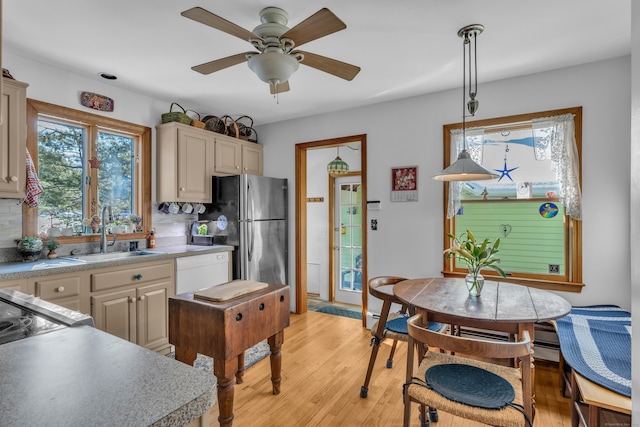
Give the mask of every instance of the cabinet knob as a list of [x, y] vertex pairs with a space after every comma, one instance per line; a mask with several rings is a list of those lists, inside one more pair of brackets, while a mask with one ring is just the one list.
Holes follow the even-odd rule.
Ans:
[[180, 187], [180, 191], [183, 192], [187, 189], [184, 187]]
[[145, 299], [145, 296], [143, 295], [139, 297], [140, 302], [141, 301]]
[[17, 182], [18, 181], [18, 177], [16, 176], [11, 176], [10, 180], [13, 182]]
[[63, 286], [59, 286], [61, 287], [56, 288], [56, 292], [64, 292], [65, 288]]
[[136, 300], [136, 298], [135, 297], [131, 297], [130, 299], [130, 303], [134, 303]]
[[244, 167], [244, 171], [247, 171], [249, 169], [246, 167]]
[[240, 168], [237, 164], [235, 168], [237, 169], [241, 169]]
[[142, 275], [140, 274], [138, 274], [133, 277], [137, 280], [141, 280], [142, 279]]

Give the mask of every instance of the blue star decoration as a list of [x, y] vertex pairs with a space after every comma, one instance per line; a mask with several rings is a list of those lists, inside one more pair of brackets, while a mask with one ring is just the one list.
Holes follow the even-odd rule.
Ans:
[[505, 160], [503, 169], [499, 170], [498, 169], [494, 169], [494, 171], [501, 173], [501, 175], [498, 180], [498, 182], [500, 182], [502, 178], [506, 176], [508, 178], [513, 182], [513, 180], [509, 174], [513, 171], [519, 168], [520, 167], [517, 167], [509, 169], [507, 167], [506, 160]]

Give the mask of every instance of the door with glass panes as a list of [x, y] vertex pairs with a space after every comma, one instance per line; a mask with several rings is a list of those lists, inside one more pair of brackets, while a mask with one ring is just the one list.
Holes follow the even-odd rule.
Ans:
[[334, 293], [336, 301], [357, 305], [362, 305], [362, 291], [363, 287], [362, 278], [363, 253], [362, 242], [362, 217], [363, 213], [361, 208], [362, 196], [361, 176], [349, 176], [335, 179], [335, 202], [334, 223], [335, 243], [334, 252], [335, 262]]

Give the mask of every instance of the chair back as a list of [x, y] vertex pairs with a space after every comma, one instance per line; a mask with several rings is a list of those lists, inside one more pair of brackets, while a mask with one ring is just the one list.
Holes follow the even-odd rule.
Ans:
[[523, 335], [519, 341], [515, 342], [510, 342], [494, 340], [486, 340], [439, 333], [429, 330], [423, 326], [423, 319], [422, 314], [418, 314], [407, 320], [409, 336], [422, 343], [426, 343], [430, 346], [465, 355], [476, 356], [480, 356], [484, 358], [509, 359], [528, 357], [531, 352], [531, 340], [528, 331], [524, 331]]
[[368, 288], [370, 294], [384, 301], [389, 301], [400, 304], [402, 303], [393, 293], [393, 285], [399, 282], [406, 280], [406, 278], [397, 276], [378, 276], [370, 279], [368, 282]]

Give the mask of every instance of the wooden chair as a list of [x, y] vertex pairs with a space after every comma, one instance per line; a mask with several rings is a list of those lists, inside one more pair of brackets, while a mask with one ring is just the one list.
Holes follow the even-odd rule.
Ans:
[[[422, 427], [429, 426], [431, 421], [436, 422], [438, 418], [430, 420], [426, 414], [426, 409], [442, 411], [464, 418], [495, 426], [509, 427], [514, 426], [527, 426], [525, 415], [532, 421], [533, 416], [531, 373], [531, 340], [527, 331], [519, 342], [513, 342], [480, 340], [433, 332], [423, 326], [423, 314], [417, 314], [407, 321], [409, 340], [407, 363], [407, 377], [403, 392], [404, 404], [404, 427], [410, 426], [411, 402], [420, 403], [420, 418]], [[425, 373], [430, 367], [444, 364], [464, 364], [484, 369], [505, 379], [512, 385], [515, 392], [513, 403], [522, 405], [524, 414], [516, 408], [506, 406], [500, 409], [485, 409], [453, 401], [419, 383], [425, 380]], [[456, 355], [432, 351], [426, 351], [424, 355], [419, 355], [420, 363], [419, 368], [413, 373], [415, 344], [427, 343], [431, 346], [450, 351]], [[503, 359], [520, 359], [519, 365], [522, 369], [504, 366], [464, 357], [460, 355], [488, 360]]]
[[[383, 305], [379, 320], [373, 325], [371, 331], [372, 337], [371, 342], [372, 350], [364, 384], [361, 388], [360, 397], [365, 398], [368, 396], [368, 389], [380, 344], [386, 338], [393, 339], [393, 343], [385, 366], [390, 369], [393, 365], [393, 358], [399, 341], [408, 342], [408, 334], [402, 333], [391, 330], [386, 327], [388, 322], [405, 316], [407, 312], [407, 307], [393, 294], [393, 286], [397, 283], [408, 279], [397, 276], [379, 276], [373, 278], [368, 281], [368, 289], [370, 294], [382, 300]], [[391, 307], [394, 303], [400, 305], [401, 309], [396, 313], [390, 313]], [[448, 325], [441, 325], [439, 331], [446, 331]]]
[[[383, 304], [379, 320], [373, 325], [371, 330], [372, 336], [371, 343], [372, 349], [370, 359], [365, 378], [364, 384], [361, 388], [360, 397], [365, 398], [368, 396], [368, 389], [380, 344], [385, 338], [389, 338], [393, 339], [392, 347], [387, 362], [387, 368], [391, 368], [393, 363], [393, 358], [397, 345], [397, 341], [408, 341], [408, 334], [403, 334], [385, 329], [387, 321], [402, 316], [406, 313], [407, 308], [393, 293], [393, 285], [399, 282], [407, 279], [397, 276], [379, 276], [370, 279], [368, 282], [368, 289], [370, 294], [382, 300]], [[390, 310], [393, 303], [397, 304], [401, 306], [401, 312], [389, 315]]]

